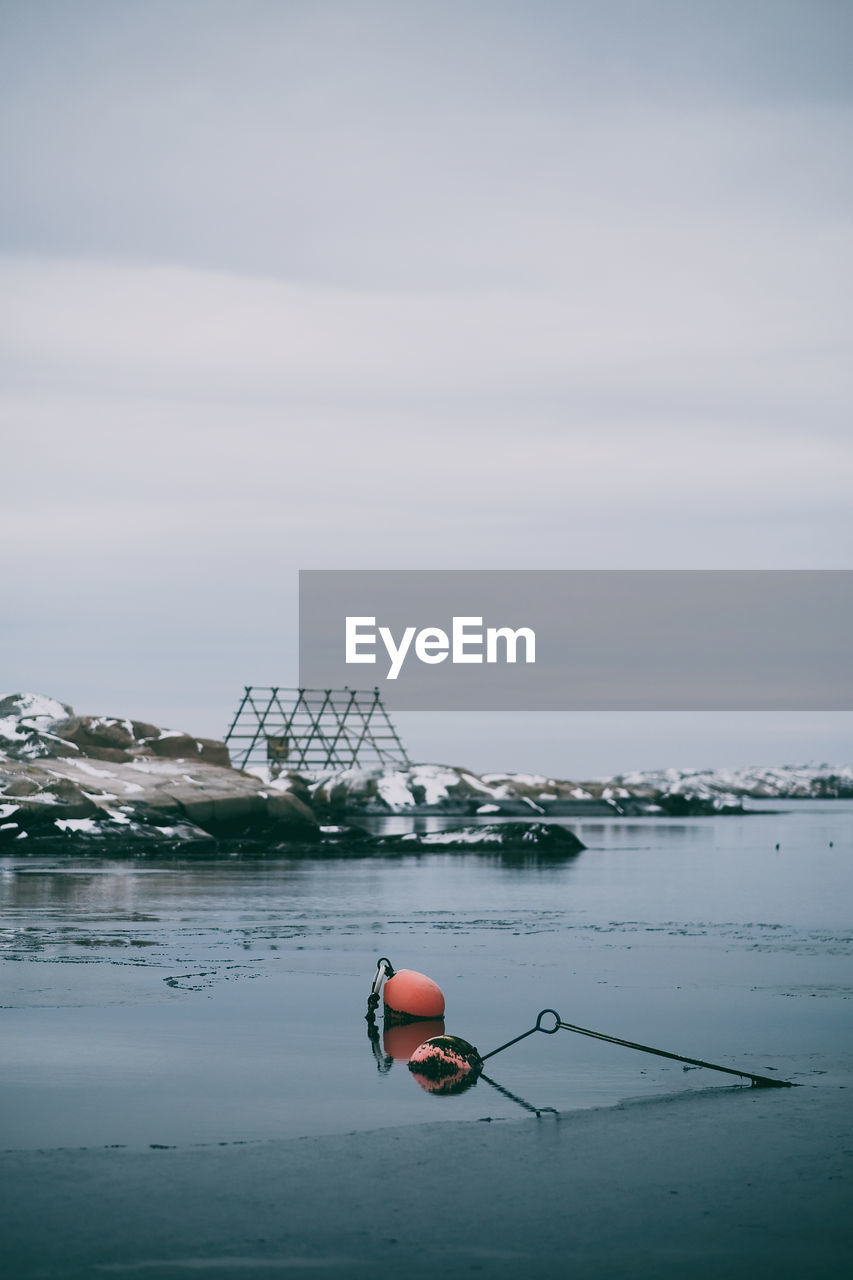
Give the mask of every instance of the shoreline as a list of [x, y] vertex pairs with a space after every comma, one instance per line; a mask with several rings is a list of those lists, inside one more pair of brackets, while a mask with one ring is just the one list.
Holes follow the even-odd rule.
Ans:
[[588, 1276], [649, 1280], [660, 1275], [739, 1279], [842, 1276], [853, 1259], [853, 1227], [848, 1210], [853, 1160], [853, 1123], [843, 1085], [819, 1083], [788, 1091], [721, 1087], [538, 1118], [444, 1122], [326, 1136], [198, 1147], [135, 1149], [85, 1148], [0, 1153], [5, 1272], [12, 1278], [138, 1274], [155, 1276], [289, 1274], [321, 1269], [360, 1277], [394, 1263], [411, 1276], [509, 1276], [563, 1277], [576, 1265]]

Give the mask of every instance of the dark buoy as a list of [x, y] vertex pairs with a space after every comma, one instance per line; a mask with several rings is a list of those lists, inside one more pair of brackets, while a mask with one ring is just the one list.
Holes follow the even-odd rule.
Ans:
[[416, 971], [402, 969], [397, 971], [385, 982], [383, 992], [386, 1020], [440, 1019], [445, 1015], [445, 1000], [443, 994], [437, 984], [425, 975]]
[[443, 1095], [461, 1093], [476, 1083], [482, 1069], [482, 1060], [476, 1048], [462, 1038], [450, 1035], [439, 1035], [425, 1041], [414, 1051], [408, 1065], [418, 1084], [428, 1092]]

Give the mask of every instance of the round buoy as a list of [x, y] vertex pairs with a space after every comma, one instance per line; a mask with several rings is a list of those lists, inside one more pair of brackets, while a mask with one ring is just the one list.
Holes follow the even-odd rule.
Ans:
[[443, 1017], [445, 1010], [445, 1002], [443, 994], [437, 984], [423, 974], [412, 970], [402, 969], [397, 971], [384, 984], [383, 995], [386, 1017], [392, 1021], [402, 1019], [434, 1019]]
[[424, 1042], [414, 1051], [408, 1065], [420, 1086], [430, 1093], [445, 1095], [460, 1093], [469, 1088], [475, 1083], [482, 1069], [482, 1061], [476, 1048], [460, 1037], [445, 1035], [438, 1035]]

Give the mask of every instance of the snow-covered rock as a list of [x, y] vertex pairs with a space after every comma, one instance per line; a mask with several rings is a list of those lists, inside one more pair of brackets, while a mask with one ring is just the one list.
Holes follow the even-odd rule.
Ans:
[[586, 847], [574, 833], [555, 823], [527, 822], [484, 823], [445, 831], [425, 833], [414, 832], [380, 838], [377, 842], [381, 847], [403, 851], [433, 851], [486, 850], [545, 853], [561, 856], [570, 856], [580, 852]]
[[827, 798], [853, 798], [853, 766], [820, 764], [777, 766], [752, 766], [734, 769], [670, 769], [655, 771], [634, 771], [608, 781], [634, 793], [654, 793], [661, 796], [695, 796], [713, 800], [722, 799], [727, 803], [743, 797], [758, 799]]
[[316, 803], [334, 809], [362, 809], [380, 812], [405, 812], [416, 808], [453, 809], [467, 809], [473, 813], [482, 803], [502, 798], [503, 788], [492, 788], [480, 778], [461, 768], [436, 764], [417, 764], [404, 769], [392, 767], [343, 771], [324, 776], [315, 781], [312, 790]]
[[461, 768], [435, 764], [408, 767], [345, 771], [315, 779], [311, 789], [320, 808], [339, 812], [360, 810], [379, 814], [421, 811], [520, 815], [529, 810], [544, 814], [705, 814], [742, 812], [744, 798], [853, 798], [853, 767], [846, 765], [812, 765], [710, 770], [674, 769], [638, 772], [581, 782], [521, 773], [476, 775]]
[[138, 756], [151, 756], [205, 762], [229, 768], [231, 763], [227, 748], [224, 743], [124, 718], [76, 715], [70, 706], [43, 695], [25, 693], [12, 695], [0, 700], [0, 759], [32, 760], [47, 757], [85, 757], [115, 762], [129, 761]]
[[127, 719], [75, 715], [68, 705], [36, 694], [15, 694], [0, 701], [0, 841], [4, 850], [28, 840], [27, 852], [109, 844], [127, 852], [136, 847], [212, 845], [217, 840], [256, 841], [290, 837], [309, 842], [320, 838], [318, 823], [305, 799], [295, 793], [272, 792], [258, 779], [231, 767], [225, 744]]

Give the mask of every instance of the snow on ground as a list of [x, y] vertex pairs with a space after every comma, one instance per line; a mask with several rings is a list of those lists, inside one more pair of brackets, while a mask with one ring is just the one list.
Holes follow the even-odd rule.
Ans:
[[462, 779], [469, 784], [474, 790], [478, 790], [486, 793], [490, 795], [494, 793], [492, 788], [487, 785], [483, 780], [472, 774], [466, 772], [461, 774]]
[[23, 740], [28, 736], [27, 732], [21, 730], [19, 718], [15, 715], [0, 718], [0, 738], [10, 741]]
[[104, 806], [104, 810], [114, 822], [120, 825], [131, 825], [131, 819], [124, 813], [121, 810]]
[[343, 791], [353, 796], [369, 796], [372, 792], [383, 803], [394, 811], [409, 809], [419, 804], [438, 805], [447, 800], [459, 789], [467, 793], [476, 792], [494, 799], [496, 795], [495, 789], [487, 786], [475, 775], [453, 767], [437, 764], [420, 764], [405, 768], [391, 766], [371, 769], [351, 769], [323, 775], [314, 782], [312, 789], [315, 793], [322, 790], [327, 794]]
[[117, 775], [113, 772], [96, 767], [83, 760], [77, 759], [73, 759], [71, 762], [77, 769], [90, 776], [115, 779]]
[[510, 783], [533, 788], [540, 787], [546, 787], [553, 783], [553, 780], [542, 775], [534, 775], [519, 773], [495, 773], [482, 775], [481, 780], [487, 784]]
[[84, 832], [88, 834], [98, 834], [101, 829], [100, 823], [96, 819], [90, 818], [83, 818], [79, 819], [56, 819], [55, 824], [61, 831]]
[[135, 736], [133, 731], [133, 727], [130, 720], [111, 717], [98, 716], [91, 719], [89, 726], [91, 730], [96, 730], [102, 728], [110, 728], [118, 726], [124, 729], [131, 738]]
[[401, 837], [401, 843], [410, 841], [419, 845], [446, 845], [450, 843], [463, 844], [494, 843], [496, 838], [493, 827], [484, 826], [476, 829], [469, 828], [439, 832], [424, 833], [410, 832]]
[[[448, 796], [449, 788], [459, 783], [460, 774], [456, 770], [436, 765], [417, 766], [408, 772], [409, 786], [423, 787], [425, 792], [423, 803], [430, 805], [438, 803]], [[488, 793], [488, 787], [481, 785], [474, 788]], [[471, 775], [461, 775], [466, 781]]]
[[669, 769], [654, 771], [633, 771], [607, 781], [632, 789], [650, 789], [664, 794], [705, 796], [746, 795], [754, 797], [813, 797], [831, 793], [834, 789], [844, 794], [853, 794], [853, 766], [822, 763], [773, 767], [759, 766], [731, 769]]
[[19, 695], [15, 699], [18, 709], [16, 718], [20, 719], [44, 721], [50, 723], [65, 720], [67, 716], [67, 711], [64, 705], [48, 696], [34, 693], [24, 693]]
[[181, 762], [168, 758], [145, 757], [130, 760], [123, 766], [145, 774], [157, 774], [170, 777], [174, 776], [176, 766]]
[[393, 809], [399, 809], [413, 806], [416, 802], [413, 794], [409, 788], [407, 775], [400, 773], [395, 772], [381, 776], [377, 781], [377, 791], [382, 800]]
[[528, 774], [485, 774], [480, 777], [465, 770], [434, 764], [425, 764], [402, 768], [352, 769], [323, 776], [313, 784], [313, 790], [348, 794], [355, 801], [376, 798], [380, 804], [398, 812], [481, 795], [488, 806], [504, 800], [522, 801], [537, 812], [545, 812], [540, 806], [562, 800], [615, 802], [635, 797], [645, 802], [668, 796], [703, 801], [717, 809], [738, 808], [743, 797], [790, 797], [853, 796], [853, 768], [849, 766], [815, 765], [706, 770], [669, 768], [655, 771], [638, 771], [581, 785]]

